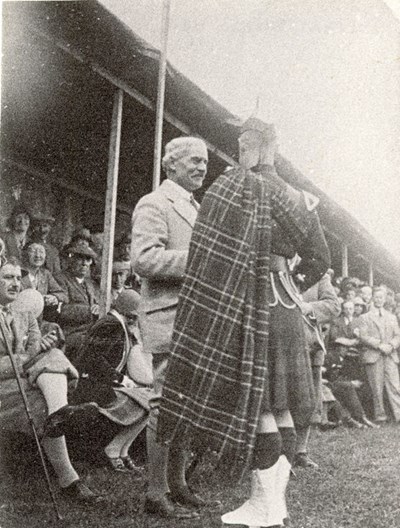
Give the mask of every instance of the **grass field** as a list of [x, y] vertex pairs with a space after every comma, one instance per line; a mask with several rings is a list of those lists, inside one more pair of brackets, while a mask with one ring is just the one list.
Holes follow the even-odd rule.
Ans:
[[[387, 425], [379, 429], [367, 430], [350, 430], [343, 428], [324, 433], [314, 432], [310, 448], [313, 459], [321, 465], [317, 470], [296, 470], [296, 477], [291, 479], [288, 491], [288, 502], [292, 528], [400, 528], [400, 425]], [[200, 520], [182, 521], [170, 521], [143, 514], [142, 507], [146, 486], [145, 477], [116, 473], [106, 468], [89, 465], [87, 461], [76, 460], [76, 466], [91, 487], [107, 494], [107, 502], [92, 507], [72, 506], [59, 497], [60, 508], [65, 521], [55, 522], [40, 466], [30, 450], [30, 444], [23, 443], [4, 456], [1, 467], [0, 500], [0, 528], [39, 528], [57, 526], [66, 526], [74, 528], [173, 528], [177, 526], [199, 528], [221, 528], [220, 514], [237, 506], [248, 496], [248, 482], [233, 487], [222, 484], [217, 475], [204, 466], [196, 470], [192, 483], [203, 495], [220, 499], [223, 505], [221, 511], [202, 510]]]

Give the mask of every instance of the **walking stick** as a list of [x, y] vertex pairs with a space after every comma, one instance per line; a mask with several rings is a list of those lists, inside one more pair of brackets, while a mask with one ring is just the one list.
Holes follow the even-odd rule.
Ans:
[[15, 374], [19, 390], [21, 395], [28, 420], [32, 430], [40, 457], [48, 489], [57, 519], [58, 520], [63, 520], [58, 508], [53, 488], [52, 487], [46, 463], [41, 444], [40, 443], [36, 429], [31, 413], [27, 397], [23, 388], [21, 379], [9, 341], [4, 326], [4, 322], [0, 316], [0, 328], [12, 366], [13, 370]]

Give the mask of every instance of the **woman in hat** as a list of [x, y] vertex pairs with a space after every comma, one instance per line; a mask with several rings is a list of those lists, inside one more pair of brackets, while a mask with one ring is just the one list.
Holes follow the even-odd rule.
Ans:
[[5, 256], [8, 258], [14, 257], [21, 261], [22, 255], [22, 250], [26, 244], [27, 240], [27, 235], [31, 222], [31, 215], [25, 205], [21, 204], [17, 204], [13, 209], [10, 216], [7, 221], [8, 232], [4, 233], [2, 237], [5, 244]]
[[140, 295], [133, 290], [122, 290], [109, 313], [90, 328], [80, 349], [76, 363], [81, 376], [77, 391], [74, 397], [76, 402], [96, 402], [100, 407], [100, 413], [117, 426], [117, 432], [104, 450], [109, 465], [116, 471], [134, 471], [136, 467], [129, 455], [129, 450], [133, 442], [148, 422], [149, 399], [152, 394], [152, 374], [151, 357], [143, 352], [142, 343], [138, 323], [137, 311]]

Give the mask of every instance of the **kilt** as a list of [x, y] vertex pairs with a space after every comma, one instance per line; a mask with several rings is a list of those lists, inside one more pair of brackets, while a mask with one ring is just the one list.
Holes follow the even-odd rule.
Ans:
[[278, 301], [276, 305], [270, 305], [270, 328], [268, 352], [268, 384], [263, 397], [263, 412], [278, 412], [289, 410], [297, 427], [303, 427], [309, 425], [312, 413], [315, 409], [315, 393], [310, 360], [306, 345], [304, 322], [300, 309], [292, 301], [278, 280], [275, 280], [275, 286], [283, 303]]

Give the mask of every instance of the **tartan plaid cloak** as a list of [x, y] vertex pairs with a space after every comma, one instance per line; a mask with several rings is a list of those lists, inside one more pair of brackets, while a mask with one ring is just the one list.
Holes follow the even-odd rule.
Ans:
[[233, 465], [238, 462], [246, 467], [251, 459], [260, 411], [265, 409], [264, 393], [269, 393], [268, 380], [269, 260], [271, 241], [271, 205], [276, 221], [280, 222], [290, 240], [301, 246], [307, 237], [308, 223], [304, 221], [286, 192], [288, 188], [272, 168], [267, 176], [241, 169], [233, 169], [219, 177], [206, 192], [192, 235], [185, 279], [181, 290], [171, 345], [171, 352], [163, 390], [158, 425], [158, 437], [160, 441], [191, 441], [193, 448], [209, 448], [218, 452], [220, 457], [227, 456]]

